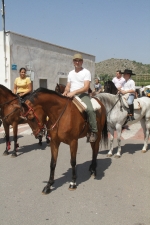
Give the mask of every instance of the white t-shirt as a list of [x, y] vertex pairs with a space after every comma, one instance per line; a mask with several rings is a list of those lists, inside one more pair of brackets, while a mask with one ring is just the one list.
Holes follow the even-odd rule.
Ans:
[[125, 80], [122, 76], [119, 80], [117, 77], [114, 77], [112, 81], [115, 85], [117, 89], [118, 88], [121, 88], [122, 86], [125, 81]]
[[129, 81], [124, 81], [123, 85], [121, 89], [126, 91], [130, 90], [134, 90], [135, 92], [135, 82], [131, 79], [127, 80]]
[[84, 87], [84, 81], [89, 80], [87, 81], [91, 81], [91, 75], [90, 71], [84, 68], [81, 71], [77, 72], [75, 72], [75, 70], [70, 71], [68, 77], [68, 81], [70, 84], [70, 92], [77, 90]]

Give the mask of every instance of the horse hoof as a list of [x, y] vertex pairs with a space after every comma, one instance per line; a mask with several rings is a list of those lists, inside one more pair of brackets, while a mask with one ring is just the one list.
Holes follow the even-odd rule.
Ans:
[[142, 153], [146, 153], [148, 151], [146, 150], [141, 150]]
[[50, 193], [51, 191], [52, 190], [48, 187], [44, 187], [43, 192], [42, 190], [42, 194], [46, 195]]
[[107, 154], [107, 157], [112, 157], [112, 154]]
[[15, 154], [14, 152], [11, 156], [12, 158], [16, 158], [17, 156], [16, 152]]
[[77, 188], [77, 187], [76, 183], [71, 182], [68, 189], [71, 191], [78, 189]]
[[9, 155], [9, 152], [8, 151], [4, 151], [3, 156], [5, 156]]
[[121, 156], [116, 154], [114, 157], [116, 158], [120, 158]]
[[37, 143], [41, 146], [42, 146], [42, 142]]

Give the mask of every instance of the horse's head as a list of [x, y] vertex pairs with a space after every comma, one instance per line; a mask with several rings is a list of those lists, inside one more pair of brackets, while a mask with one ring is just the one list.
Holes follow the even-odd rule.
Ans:
[[109, 80], [105, 82], [104, 85], [104, 92], [107, 93], [111, 93], [112, 86], [110, 81]]
[[24, 104], [23, 105], [23, 109], [24, 111], [22, 115], [27, 118], [27, 122], [31, 128], [35, 137], [36, 138], [40, 139], [45, 133], [45, 127], [47, 122], [46, 119], [47, 117], [41, 106], [39, 105], [34, 106], [29, 100], [26, 100]]
[[62, 84], [58, 84], [58, 82], [55, 88], [55, 91], [61, 94], [63, 94], [66, 86]]
[[104, 92], [107, 93], [113, 94], [117, 94], [117, 90], [118, 91], [116, 87], [112, 81], [109, 80], [105, 82], [104, 85]]

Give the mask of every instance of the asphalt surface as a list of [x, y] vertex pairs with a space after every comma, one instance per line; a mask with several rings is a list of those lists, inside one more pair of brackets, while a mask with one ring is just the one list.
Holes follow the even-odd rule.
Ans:
[[[20, 146], [18, 150], [18, 158], [11, 158], [11, 156], [3, 156], [2, 154], [5, 149], [5, 144], [3, 138], [3, 134], [1, 131], [0, 136], [0, 166], [1, 164], [0, 175], [1, 180], [0, 187], [0, 225], [66, 225], [89, 225], [93, 224], [98, 225], [150, 225], [150, 150], [145, 153], [141, 153], [142, 145], [142, 140], [139, 138], [131, 138], [122, 140], [122, 157], [119, 159], [106, 157], [107, 149], [102, 148], [98, 155], [98, 160], [97, 175], [96, 179], [90, 178], [89, 167], [91, 159], [92, 153], [90, 145], [85, 142], [85, 139], [80, 139], [77, 157], [77, 182], [78, 188], [74, 191], [69, 191], [68, 189], [71, 178], [70, 153], [67, 145], [61, 143], [55, 174], [55, 182], [49, 195], [42, 195], [41, 192], [45, 185], [49, 177], [50, 149], [44, 141], [41, 149], [36, 140], [29, 133], [19, 134], [18, 142]], [[117, 152], [115, 147], [114, 153]], [[116, 146], [116, 139], [114, 145]]]

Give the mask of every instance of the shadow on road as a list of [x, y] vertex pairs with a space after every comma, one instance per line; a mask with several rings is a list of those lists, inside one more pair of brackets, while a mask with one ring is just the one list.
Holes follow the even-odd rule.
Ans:
[[[91, 163], [91, 161], [88, 161], [81, 164], [78, 164], [76, 168], [77, 174], [77, 186], [85, 182], [91, 178], [93, 181], [94, 183], [94, 180], [101, 180], [105, 175], [105, 170], [107, 170], [111, 164], [111, 159], [109, 158], [105, 158], [107, 159], [97, 159], [97, 174], [95, 179], [92, 179], [94, 178], [90, 176], [89, 167]], [[70, 182], [72, 177], [72, 170], [70, 167], [66, 172], [62, 174], [63, 176], [55, 180], [55, 182], [52, 187], [53, 187], [52, 190], [53, 191], [60, 187], [64, 184]], [[48, 183], [45, 181], [43, 181], [43, 183]], [[69, 188], [69, 185], [68, 186]]]
[[[45, 150], [47, 146], [47, 143], [45, 142], [41, 144], [43, 145], [39, 145], [38, 142], [37, 143], [29, 145], [23, 146], [21, 146], [17, 152], [19, 157], [20, 155], [21, 157], [21, 155], [29, 152], [33, 150], [35, 151], [36, 150]], [[11, 152], [10, 153], [11, 155]]]
[[[143, 144], [126, 144], [121, 147], [122, 149], [121, 154], [127, 153], [132, 154], [136, 153], [137, 151], [141, 151], [143, 147]], [[97, 154], [107, 155], [109, 150], [103, 150], [105, 151], [101, 151]], [[113, 151], [113, 155], [117, 153], [117, 147], [115, 147]]]

